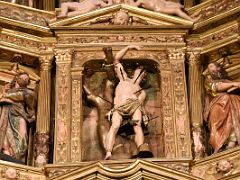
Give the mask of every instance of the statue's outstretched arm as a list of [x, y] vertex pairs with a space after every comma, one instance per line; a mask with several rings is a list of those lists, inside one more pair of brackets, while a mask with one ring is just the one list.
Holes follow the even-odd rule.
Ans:
[[129, 46], [128, 46], [122, 49], [116, 54], [114, 59], [115, 71], [117, 75], [117, 76], [120, 80], [124, 80], [123, 81], [127, 79], [127, 74], [124, 69], [121, 63], [120, 62], [120, 61], [127, 52], [128, 50], [133, 49], [139, 50], [140, 48], [139, 46], [131, 45]]

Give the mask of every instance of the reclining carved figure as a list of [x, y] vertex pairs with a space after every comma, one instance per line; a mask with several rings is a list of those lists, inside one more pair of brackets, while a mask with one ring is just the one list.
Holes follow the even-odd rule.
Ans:
[[57, 18], [61, 18], [77, 16], [78, 15], [89, 12], [96, 9], [112, 5], [112, 0], [85, 0], [82, 2], [67, 2], [62, 4], [61, 7], [61, 14], [57, 16]]
[[145, 9], [151, 10], [156, 12], [163, 13], [169, 15], [176, 15], [182, 18], [190, 21], [195, 22], [199, 19], [199, 17], [195, 18], [194, 19], [185, 13], [182, 9], [183, 9], [183, 5], [171, 1], [161, 0], [130, 0], [130, 5], [137, 7], [141, 7]]

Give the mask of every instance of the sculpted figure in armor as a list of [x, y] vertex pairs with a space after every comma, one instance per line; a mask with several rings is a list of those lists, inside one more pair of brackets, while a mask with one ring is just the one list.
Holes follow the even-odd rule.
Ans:
[[112, 0], [85, 0], [81, 2], [66, 2], [61, 5], [61, 14], [56, 18], [61, 18], [77, 16], [78, 15], [89, 12], [93, 10], [101, 8], [112, 5]]
[[240, 82], [233, 82], [227, 79], [224, 71], [221, 64], [216, 63], [210, 63], [208, 66], [208, 70], [210, 75], [205, 77], [205, 87], [207, 95], [205, 98], [204, 119], [208, 124], [210, 131], [210, 137], [209, 142], [213, 149], [215, 154], [216, 153], [225, 148], [223, 147], [230, 148], [234, 147], [240, 144], [240, 96], [235, 94], [231, 90], [240, 88]]
[[0, 100], [0, 146], [1, 152], [8, 155], [20, 160], [24, 162], [27, 148], [27, 139], [28, 135], [27, 130], [27, 122], [31, 123], [31, 122], [35, 121], [34, 102], [34, 92], [26, 87], [30, 84], [30, 80], [29, 75], [26, 73], [20, 73], [16, 75], [16, 76], [10, 84], [8, 84], [3, 93]]
[[127, 46], [121, 50], [115, 55], [114, 60], [115, 72], [117, 77], [120, 81], [116, 87], [115, 92], [114, 105], [113, 109], [109, 113], [109, 119], [112, 124], [111, 125], [110, 129], [106, 138], [106, 150], [107, 150], [106, 154], [105, 159], [111, 159], [113, 147], [115, 143], [116, 136], [121, 126], [125, 125], [126, 123], [130, 123], [133, 127], [135, 134], [135, 142], [139, 150], [141, 151], [141, 147], [146, 146], [144, 143], [144, 136], [143, 131], [141, 125], [142, 119], [146, 125], [148, 120], [144, 115], [144, 111], [142, 106], [144, 101], [146, 97], [146, 92], [140, 87], [140, 83], [143, 79], [146, 73], [143, 67], [138, 67], [133, 73], [132, 77], [128, 77], [128, 76], [123, 67], [120, 61], [127, 52], [128, 50], [133, 49], [139, 50], [141, 48], [137, 46]]
[[195, 22], [201, 17], [197, 16], [199, 17], [193, 19], [193, 18], [186, 14], [183, 10], [184, 7], [181, 4], [170, 1], [162, 0], [130, 0], [130, 5], [138, 7], [141, 7], [145, 9], [151, 10], [157, 12], [166, 14], [171, 15], [176, 15], [182, 18], [190, 21]]

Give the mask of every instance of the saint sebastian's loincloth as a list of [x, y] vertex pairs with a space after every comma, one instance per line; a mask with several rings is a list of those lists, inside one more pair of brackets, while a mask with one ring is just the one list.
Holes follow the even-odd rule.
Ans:
[[123, 121], [121, 125], [122, 126], [128, 123], [128, 121], [131, 125], [135, 125], [142, 119], [132, 119], [132, 116], [138, 108], [142, 113], [143, 121], [146, 126], [147, 122], [144, 122], [149, 120], [143, 117], [145, 117], [143, 108], [141, 104], [138, 99], [137, 99], [130, 98], [126, 100], [126, 102], [120, 105], [115, 106], [109, 113], [108, 116], [109, 121], [111, 122], [113, 113], [116, 111], [123, 117]]

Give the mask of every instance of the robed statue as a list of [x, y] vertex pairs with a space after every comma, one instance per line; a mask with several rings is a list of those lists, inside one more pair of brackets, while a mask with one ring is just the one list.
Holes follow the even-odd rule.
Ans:
[[27, 123], [31, 123], [31, 122], [35, 121], [34, 100], [34, 92], [27, 87], [30, 82], [30, 76], [26, 73], [18, 73], [12, 81], [11, 83], [6, 85], [0, 99], [0, 145], [1, 153], [11, 156], [16, 159], [21, 160], [24, 162], [26, 153], [28, 146], [28, 140]]
[[213, 149], [215, 154], [224, 148], [224, 147], [229, 148], [235, 147], [235, 146], [240, 144], [240, 96], [233, 93], [231, 94], [232, 90], [240, 88], [240, 82], [233, 82], [227, 79], [225, 71], [223, 69], [221, 64], [214, 62], [216, 63], [210, 63], [208, 66], [209, 75], [205, 77], [205, 87], [207, 95], [205, 99], [204, 118], [208, 123], [209, 128], [210, 132], [210, 137], [209, 142]]

